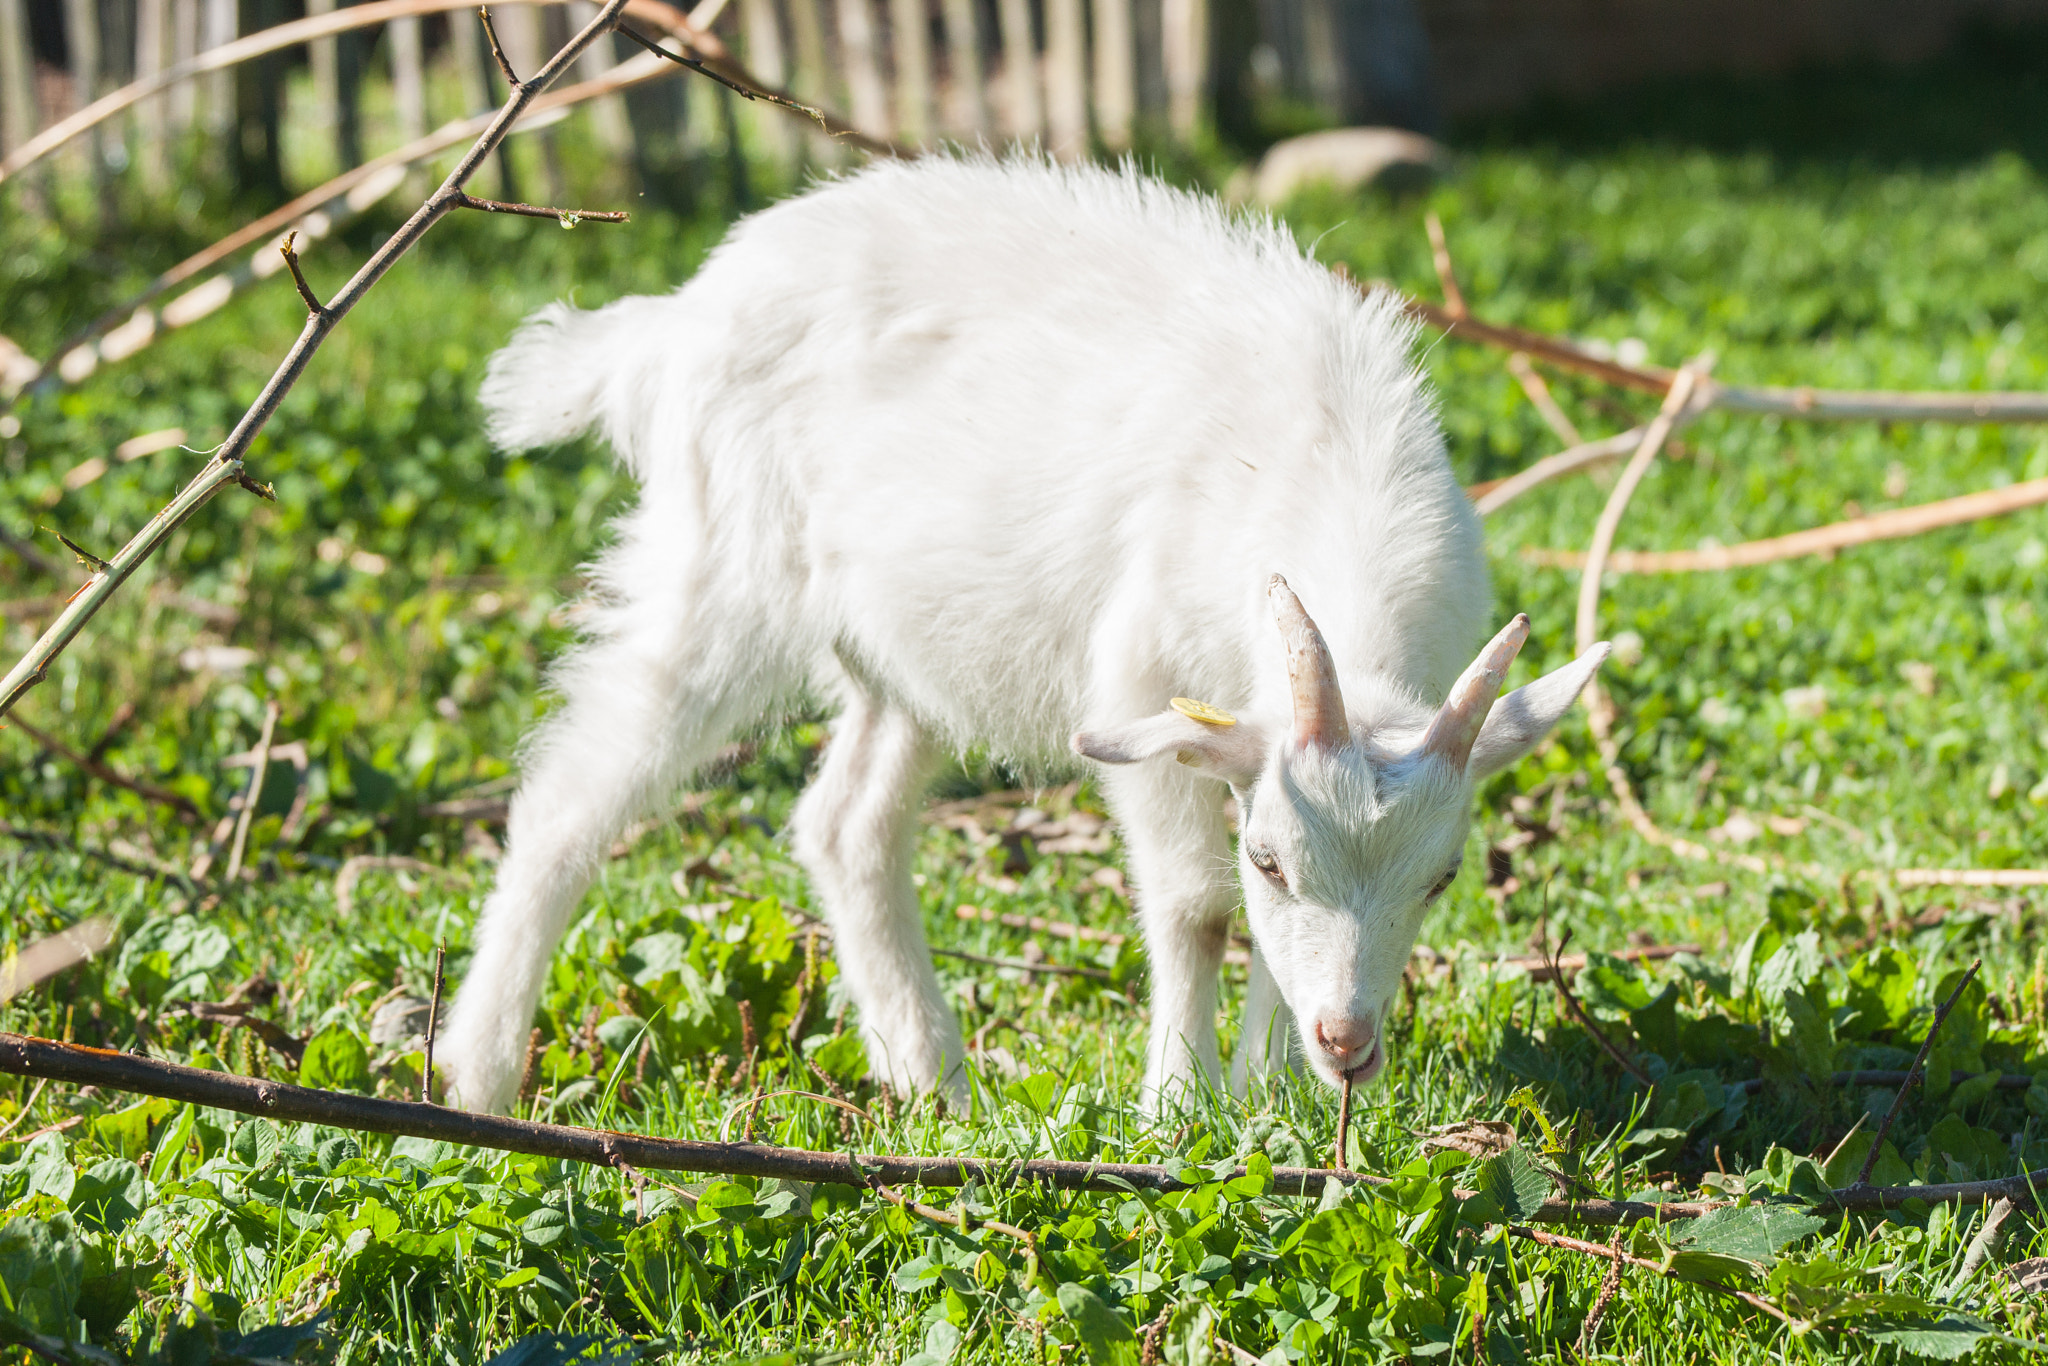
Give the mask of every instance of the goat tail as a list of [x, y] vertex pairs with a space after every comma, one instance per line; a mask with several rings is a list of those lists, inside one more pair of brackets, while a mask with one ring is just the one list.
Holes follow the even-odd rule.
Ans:
[[595, 310], [579, 310], [565, 303], [552, 303], [526, 318], [506, 345], [490, 359], [480, 393], [492, 442], [508, 453], [571, 441], [603, 423], [607, 415], [607, 391], [628, 364], [633, 329], [622, 304]]

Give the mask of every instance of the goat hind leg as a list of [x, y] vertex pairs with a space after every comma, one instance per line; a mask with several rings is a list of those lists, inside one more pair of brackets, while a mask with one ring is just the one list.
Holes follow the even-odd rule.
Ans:
[[[549, 958], [596, 871], [624, 825], [671, 792], [739, 726], [755, 718], [770, 680], [727, 675], [713, 658], [677, 648], [672, 620], [665, 629], [622, 634], [588, 646], [570, 660], [558, 678], [567, 703], [548, 721], [532, 751], [529, 769], [511, 806], [506, 852], [474, 933], [474, 955], [437, 1045], [452, 1099], [466, 1109], [502, 1112], [517, 1097], [528, 1030], [545, 982]], [[735, 649], [719, 653], [727, 661], [750, 653]]]
[[807, 869], [834, 931], [835, 954], [857, 1004], [872, 1069], [901, 1091], [936, 1091], [963, 1114], [970, 1098], [963, 1069], [964, 1041], [933, 970], [911, 872], [922, 792], [936, 761], [934, 748], [912, 717], [857, 692], [833, 725], [821, 767], [802, 796], [792, 823], [795, 853]]

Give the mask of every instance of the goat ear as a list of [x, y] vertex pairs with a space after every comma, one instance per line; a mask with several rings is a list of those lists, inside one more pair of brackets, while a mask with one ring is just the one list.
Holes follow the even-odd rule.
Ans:
[[1569, 710], [1611, 650], [1609, 644], [1602, 641], [1589, 649], [1575, 661], [1496, 700], [1472, 746], [1466, 769], [1467, 777], [1475, 783], [1518, 762], [1532, 750]]
[[1240, 719], [1229, 725], [1200, 720], [1174, 709], [1121, 726], [1075, 733], [1069, 744], [1076, 754], [1106, 764], [1130, 764], [1170, 753], [1188, 767], [1236, 786], [1247, 786], [1258, 777], [1268, 756], [1269, 736], [1265, 726]]

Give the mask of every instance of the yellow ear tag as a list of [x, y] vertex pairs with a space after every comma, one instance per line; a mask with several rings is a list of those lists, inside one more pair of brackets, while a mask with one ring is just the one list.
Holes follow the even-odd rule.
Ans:
[[1206, 724], [1223, 727], [1233, 726], [1238, 722], [1233, 715], [1209, 704], [1184, 697], [1175, 697], [1170, 700], [1171, 707], [1183, 715]]

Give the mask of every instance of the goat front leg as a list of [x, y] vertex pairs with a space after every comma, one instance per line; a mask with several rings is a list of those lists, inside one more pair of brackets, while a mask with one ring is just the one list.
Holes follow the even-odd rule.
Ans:
[[1239, 889], [1232, 871], [1223, 786], [1172, 764], [1147, 763], [1109, 769], [1101, 778], [1121, 824], [1149, 961], [1151, 989], [1151, 1022], [1142, 1099], [1147, 1112], [1156, 1114], [1221, 1081], [1217, 1036], [1218, 978]]
[[1245, 999], [1243, 1024], [1232, 1065], [1232, 1091], [1238, 1098], [1246, 1097], [1253, 1086], [1283, 1072], [1292, 1064], [1296, 1030], [1292, 1011], [1287, 1006], [1260, 949], [1254, 946], [1251, 955]]

